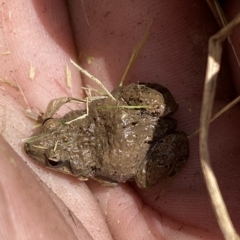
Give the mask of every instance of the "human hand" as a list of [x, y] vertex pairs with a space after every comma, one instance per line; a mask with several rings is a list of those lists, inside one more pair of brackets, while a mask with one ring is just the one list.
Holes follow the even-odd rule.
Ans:
[[[150, 35], [137, 60], [127, 77], [125, 84], [132, 82], [157, 82], [168, 88], [179, 103], [179, 112], [173, 116], [179, 121], [178, 129], [189, 134], [199, 127], [199, 115], [206, 63], [208, 38], [218, 30], [208, 7], [198, 0], [193, 6], [192, 1], [164, 3], [152, 1], [134, 3], [126, 0], [119, 3], [104, 3], [97, 1], [84, 2], [86, 18], [80, 1], [69, 2], [73, 25], [71, 29], [67, 7], [61, 1], [23, 1], [4, 2], [3, 9], [3, 50], [8, 49], [11, 53], [1, 57], [2, 65], [1, 76], [19, 84], [29, 104], [35, 112], [44, 111], [49, 101], [54, 98], [70, 95], [81, 97], [81, 86], [91, 84], [91, 80], [81, 78], [78, 72], [69, 62], [70, 58], [77, 59], [81, 55], [81, 66], [97, 77], [111, 90], [117, 86], [135, 46], [144, 33], [150, 20], [154, 20]], [[35, 123], [24, 116], [24, 110], [27, 106], [20, 92], [3, 84], [1, 107], [2, 134], [19, 155], [2, 139], [2, 151], [0, 179], [1, 183], [1, 205], [3, 228], [1, 239], [39, 238], [52, 239], [112, 239], [176, 239], [218, 239], [222, 236], [218, 227], [202, 177], [198, 153], [198, 135], [190, 139], [190, 157], [187, 165], [164, 191], [158, 200], [155, 199], [164, 187], [161, 183], [153, 188], [145, 191], [137, 188], [134, 184], [121, 184], [115, 188], [106, 188], [91, 180], [85, 184], [73, 178], [46, 170], [33, 163], [23, 152], [21, 139], [30, 136]], [[238, 112], [235, 108], [211, 124], [210, 141], [210, 150], [213, 161], [213, 166], [235, 226], [239, 230], [238, 203], [237, 199], [239, 179], [238, 148]], [[231, 97], [231, 84], [235, 85], [238, 91], [238, 82], [228, 83], [222, 81], [219, 86], [220, 92], [215, 105], [216, 109], [226, 104], [225, 97]], [[71, 89], [66, 86], [66, 64], [71, 68], [73, 85]], [[34, 81], [29, 78], [29, 71], [31, 64], [35, 69]], [[33, 174], [25, 162], [41, 177], [41, 181]], [[91, 64], [87, 64], [87, 57], [94, 57]], [[52, 189], [53, 193], [43, 185], [42, 181]]]

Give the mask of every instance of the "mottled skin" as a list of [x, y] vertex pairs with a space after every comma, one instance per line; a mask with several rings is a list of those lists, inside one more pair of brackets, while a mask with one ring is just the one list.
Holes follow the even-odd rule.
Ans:
[[76, 176], [82, 180], [93, 179], [97, 180], [106, 185], [113, 185], [119, 182], [125, 182], [134, 180], [140, 188], [148, 188], [154, 185], [161, 179], [173, 176], [176, 173], [184, 166], [188, 158], [189, 151], [188, 140], [186, 134], [182, 132], [176, 132], [176, 121], [169, 116], [176, 111], [178, 107], [170, 92], [165, 88], [157, 84], [143, 84], [131, 84], [127, 86], [117, 88], [111, 93], [116, 100], [107, 97], [103, 99], [97, 99], [90, 102], [88, 116], [70, 123], [71, 124], [65, 124], [69, 121], [83, 115], [87, 111], [79, 110], [70, 112], [60, 119], [54, 118], [46, 119], [43, 124], [39, 132], [31, 137], [25, 144], [24, 148], [26, 152], [30, 157], [52, 169]]

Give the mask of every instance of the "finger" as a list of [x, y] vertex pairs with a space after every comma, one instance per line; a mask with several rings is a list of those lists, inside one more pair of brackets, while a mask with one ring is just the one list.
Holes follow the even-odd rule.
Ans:
[[109, 228], [114, 239], [124, 239], [128, 238], [133, 239], [173, 239], [177, 238], [184, 239], [196, 239], [200, 238], [209, 239], [213, 239], [212, 233], [204, 231], [200, 228], [194, 227], [191, 224], [186, 226], [183, 222], [179, 221], [173, 217], [166, 214], [159, 214], [158, 210], [152, 208], [143, 200], [138, 197], [135, 192], [126, 185], [121, 184], [119, 187], [113, 188], [106, 188], [94, 182], [90, 182], [89, 186], [98, 200], [109, 226]]
[[[126, 64], [134, 46], [133, 41], [140, 38], [143, 25], [136, 23], [142, 23], [144, 19], [154, 18], [152, 33], [147, 42], [127, 81], [143, 81], [158, 82], [170, 88], [179, 103], [180, 109], [176, 116], [179, 121], [179, 129], [184, 130], [188, 133], [198, 128], [202, 91], [204, 82], [208, 43], [209, 37], [217, 31], [218, 27], [208, 7], [199, 2], [194, 6], [188, 1], [179, 3], [175, 2], [171, 4], [159, 3], [154, 5], [154, 1], [148, 2], [149, 6], [138, 4], [137, 10], [128, 0], [120, 5], [108, 4], [107, 8], [99, 3], [85, 2], [81, 16], [86, 15], [88, 19], [77, 20], [75, 27], [79, 30], [79, 52], [86, 52], [86, 56], [91, 56], [94, 60], [89, 66], [86, 62], [86, 58], [82, 58], [82, 64], [112, 88], [117, 85], [116, 79], [120, 78], [124, 63]], [[198, 142], [196, 138], [190, 140], [191, 154], [188, 165], [174, 181], [177, 181], [170, 192], [168, 197], [162, 197], [162, 203], [158, 202], [156, 208], [160, 212], [164, 211], [166, 215], [171, 211], [172, 204], [176, 204], [171, 218], [177, 217], [180, 222], [184, 220], [190, 206], [199, 210], [196, 214], [191, 209], [187, 218], [190, 225], [192, 221], [203, 228], [210, 226], [216, 236], [220, 234], [215, 218], [211, 210], [211, 206], [201, 174], [198, 153]], [[169, 208], [165, 210], [159, 207], [164, 205], [169, 196]], [[149, 197], [153, 206], [154, 197], [150, 193]], [[134, 14], [128, 14], [127, 9], [134, 10]], [[142, 195], [143, 199], [147, 199], [147, 193]], [[71, 9], [79, 10], [75, 4]], [[210, 221], [200, 221], [205, 218]], [[83, 37], [81, 32], [86, 32]], [[200, 196], [203, 201], [198, 201]]]
[[[50, 238], [51, 239], [66, 239], [69, 237], [72, 239], [78, 239], [77, 235], [70, 226], [68, 222], [64, 219], [62, 214], [49, 196], [46, 190], [42, 187], [28, 168], [19, 157], [11, 148], [1, 136], [1, 151], [2, 153], [1, 158], [0, 181], [1, 197], [0, 199], [1, 203], [0, 205], [2, 214], [1, 217], [1, 224], [2, 228], [1, 235], [1, 239], [25, 238], [30, 239]], [[88, 239], [91, 239], [85, 228], [79, 224], [82, 232]], [[61, 206], [63, 211], [65, 209]]]
[[[44, 6], [43, 1], [41, 4], [24, 1], [14, 2], [8, 1], [4, 6], [4, 10], [5, 18], [3, 31], [6, 48], [11, 50], [9, 54], [5, 56], [5, 60], [1, 58], [4, 71], [11, 80], [17, 80], [30, 106], [34, 106], [36, 110], [44, 111], [49, 100], [55, 97], [79, 93], [80, 91], [79, 84], [78, 72], [73, 69], [72, 74], [74, 81], [72, 89], [67, 89], [65, 80], [66, 78], [65, 70], [66, 62], [69, 61], [70, 55], [74, 55], [74, 49], [69, 32], [68, 18], [66, 18], [66, 6], [60, 2], [52, 2], [46, 1]], [[24, 116], [24, 109], [27, 105], [21, 94], [11, 87], [6, 86], [3, 99], [1, 97], [1, 104], [3, 111], [2, 132], [6, 139], [11, 142], [18, 152], [23, 156], [22, 149], [22, 139], [28, 137], [32, 131], [33, 122], [32, 122]], [[31, 167], [51, 186], [56, 187], [55, 191], [60, 195], [67, 196], [64, 192], [59, 191], [60, 186], [56, 182], [57, 177], [49, 178], [50, 175], [44, 175], [43, 171], [37, 166], [30, 163]], [[101, 227], [101, 231], [93, 224], [90, 225], [92, 233], [93, 237], [95, 231], [100, 237], [102, 233], [104, 239], [109, 239], [109, 233], [105, 224], [101, 217], [98, 217], [103, 224], [99, 224], [99, 221], [94, 221]], [[29, 79], [29, 68], [31, 61], [35, 69], [35, 75], [34, 80]], [[85, 193], [85, 199], [88, 203], [87, 206], [91, 208], [91, 201], [87, 198]], [[88, 210], [88, 217], [92, 216], [89, 212]], [[76, 213], [81, 215], [80, 210]], [[84, 206], [85, 211], [87, 212], [86, 206]], [[65, 41], [58, 42], [59, 39]], [[3, 172], [6, 177], [7, 172]], [[74, 207], [70, 207], [74, 212]]]

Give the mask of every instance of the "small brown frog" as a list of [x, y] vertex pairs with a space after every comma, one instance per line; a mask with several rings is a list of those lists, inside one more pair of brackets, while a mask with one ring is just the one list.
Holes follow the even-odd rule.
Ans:
[[173, 176], [185, 166], [189, 153], [189, 148], [188, 139], [185, 133], [176, 131], [177, 122], [170, 116], [177, 110], [178, 106], [171, 94], [167, 89], [158, 84], [144, 83], [139, 83], [116, 88], [112, 93], [113, 99], [107, 96], [87, 101], [87, 110], [77, 110], [69, 112], [62, 118], [52, 118], [53, 114], [58, 110], [61, 105], [75, 99], [69, 98], [65, 98], [51, 101], [44, 116], [44, 120], [40, 131], [29, 138], [24, 146], [25, 152], [33, 159], [43, 164], [47, 167], [64, 173], [73, 175], [83, 180], [94, 179], [106, 185], [115, 186], [118, 182], [135, 181], [140, 188], [148, 188], [156, 184], [159, 180]]

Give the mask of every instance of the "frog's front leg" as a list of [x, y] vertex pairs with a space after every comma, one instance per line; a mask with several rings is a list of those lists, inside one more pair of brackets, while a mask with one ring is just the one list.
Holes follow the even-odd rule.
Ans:
[[106, 98], [106, 96], [89, 96], [91, 97], [87, 97], [84, 99], [80, 99], [69, 97], [64, 97], [56, 99], [51, 100], [47, 107], [46, 111], [43, 116], [42, 119], [43, 121], [49, 118], [53, 118], [52, 117], [64, 104], [69, 103], [85, 103], [86, 105], [86, 110], [87, 110], [86, 114], [83, 114], [83, 115], [71, 120], [71, 121], [66, 122], [65, 124], [69, 124], [77, 120], [82, 119], [88, 116], [89, 108], [89, 103], [95, 100], [100, 99]]
[[118, 183], [116, 182], [114, 182], [107, 178], [100, 176], [95, 176], [97, 177], [92, 177], [93, 180], [98, 181], [102, 185], [106, 187], [114, 187], [118, 186]]
[[85, 103], [87, 102], [86, 99], [80, 99], [69, 97], [61, 97], [63, 98], [54, 99], [50, 101], [45, 112], [43, 116], [43, 121], [49, 118], [53, 118], [52, 117], [64, 104], [72, 102], [79, 103]]
[[189, 153], [189, 145], [188, 138], [186, 134], [182, 132], [175, 132], [177, 133], [170, 134], [157, 141], [153, 146], [148, 152], [145, 159], [140, 165], [137, 172], [136, 181], [137, 185], [141, 188], [148, 188], [156, 184], [160, 180], [166, 178], [172, 177], [184, 167], [187, 161]]

